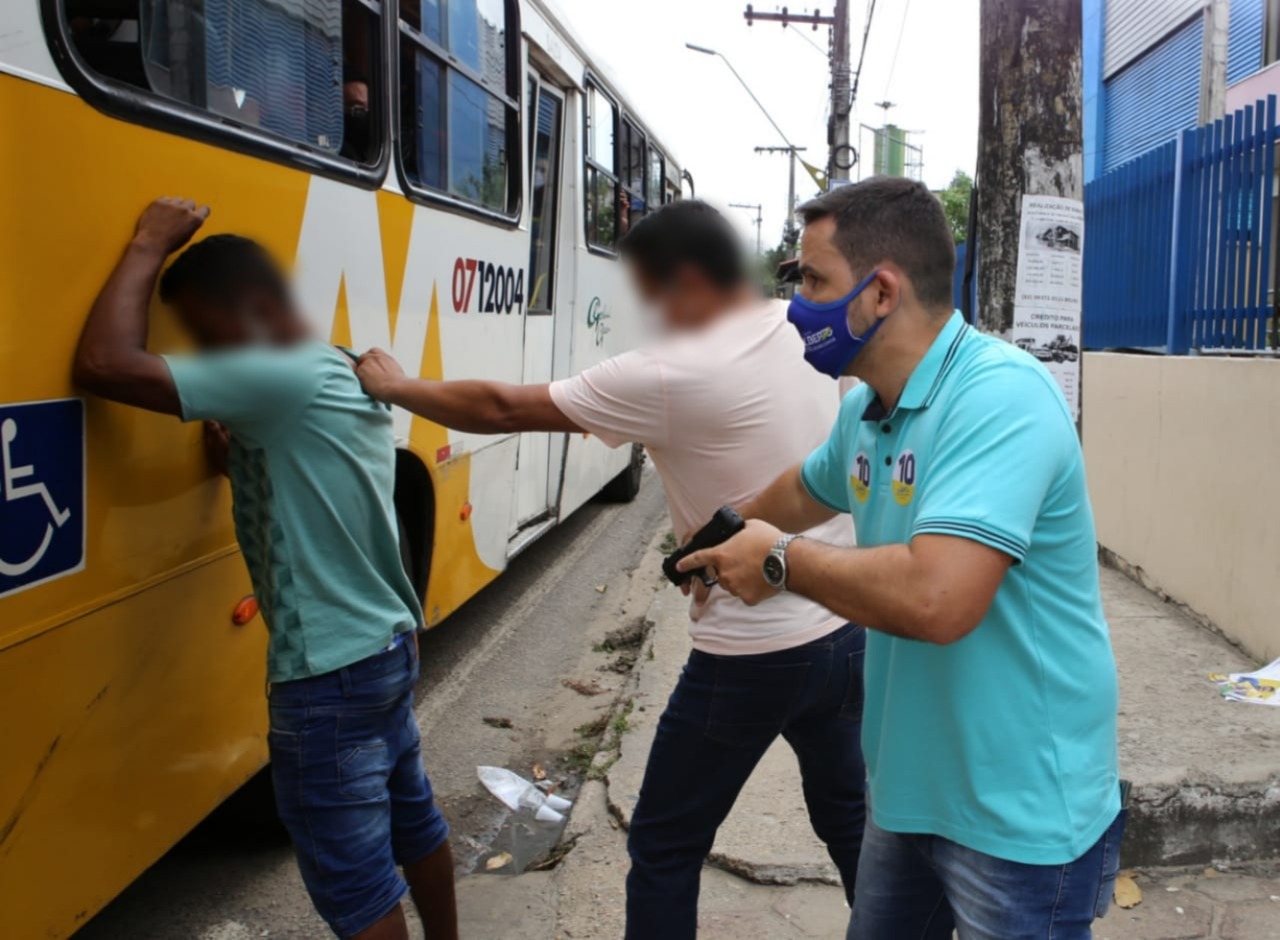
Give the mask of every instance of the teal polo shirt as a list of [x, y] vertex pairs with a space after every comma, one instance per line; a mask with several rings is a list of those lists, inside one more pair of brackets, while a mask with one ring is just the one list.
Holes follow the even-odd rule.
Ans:
[[870, 386], [860, 385], [846, 396], [831, 436], [803, 464], [802, 479], [811, 496], [834, 510], [852, 514], [860, 547], [908, 543], [917, 535], [932, 534], [971, 539], [994, 548], [1014, 559], [983, 621], [963, 640], [944, 646], [868, 632], [863, 737], [874, 822], [889, 832], [934, 834], [998, 858], [1029, 864], [1063, 864], [1084, 855], [1119, 813], [1116, 670], [1101, 602], [1094, 527], [1081, 452], [1071, 414], [1053, 378], [1034, 358], [1010, 344], [975, 331], [954, 313], [918, 364], [891, 414], [885, 412]]
[[394, 503], [395, 445], [390, 411], [363, 392], [348, 356], [320, 340], [287, 347], [252, 346], [194, 355], [165, 357], [179, 396], [184, 420], [212, 419], [227, 425], [232, 437], [229, 465], [236, 533], [269, 634], [268, 678], [282, 683], [334, 671], [384, 650], [397, 634], [413, 630], [423, 622], [418, 598], [402, 564]]

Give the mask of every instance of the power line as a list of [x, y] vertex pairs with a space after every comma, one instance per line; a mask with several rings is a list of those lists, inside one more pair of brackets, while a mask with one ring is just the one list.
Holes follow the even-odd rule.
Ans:
[[910, 0], [905, 0], [904, 6], [904, 10], [894, 51], [890, 67], [886, 81], [884, 98], [887, 99], [889, 87], [896, 67], [896, 63], [904, 33], [910, 5]]
[[867, 13], [858, 66], [853, 78], [851, 93], [851, 100], [856, 102], [859, 81], [864, 62], [873, 17], [876, 4], [876, 0], [870, 0]]
[[816, 51], [824, 57], [824, 59], [829, 57], [829, 50], [824, 51], [821, 47], [802, 31], [798, 29], [788, 29], [787, 31], [797, 36], [804, 41]]

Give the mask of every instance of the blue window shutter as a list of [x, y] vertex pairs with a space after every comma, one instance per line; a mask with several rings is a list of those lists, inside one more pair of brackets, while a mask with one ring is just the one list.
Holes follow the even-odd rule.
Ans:
[[[1198, 117], [1203, 36], [1203, 16], [1197, 16], [1105, 82], [1105, 97], [1103, 171], [1107, 171], [1173, 138], [1180, 130], [1195, 126]], [[1237, 0], [1245, 5], [1253, 0]]]
[[1227, 82], [1231, 84], [1247, 77], [1259, 70], [1262, 64], [1264, 5], [1263, 0], [1231, 0], [1229, 7]]

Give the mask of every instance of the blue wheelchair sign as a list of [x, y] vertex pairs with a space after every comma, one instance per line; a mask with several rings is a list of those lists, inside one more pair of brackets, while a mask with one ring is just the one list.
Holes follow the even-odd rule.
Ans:
[[85, 471], [84, 404], [78, 399], [0, 405], [0, 597], [83, 569], [85, 556]]

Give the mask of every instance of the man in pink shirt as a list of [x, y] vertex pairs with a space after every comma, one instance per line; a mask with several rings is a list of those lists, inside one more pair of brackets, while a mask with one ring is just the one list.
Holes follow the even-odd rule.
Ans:
[[[825, 439], [838, 413], [840, 387], [805, 364], [800, 337], [786, 319], [783, 303], [763, 301], [753, 289], [739, 241], [726, 219], [704, 203], [683, 200], [663, 207], [636, 224], [619, 245], [643, 298], [660, 311], [665, 334], [660, 341], [549, 385], [518, 386], [486, 381], [432, 381], [406, 378], [390, 355], [375, 349], [360, 359], [359, 376], [369, 394], [451, 428], [474, 433], [542, 431], [590, 432], [612, 447], [638, 442], [646, 447], [662, 479], [676, 531], [685, 538], [703, 526], [721, 505], [744, 505]], [[863, 828], [865, 771], [860, 746], [864, 631], [799, 596], [783, 593], [753, 608], [717, 588], [692, 602], [690, 629], [694, 648], [660, 721], [629, 835], [627, 938], [677, 940], [695, 937], [700, 870], [717, 831], [757, 762], [780, 734], [797, 753], [810, 820], [840, 872], [851, 904]], [[808, 533], [821, 541], [851, 542], [849, 522], [837, 517]]]

